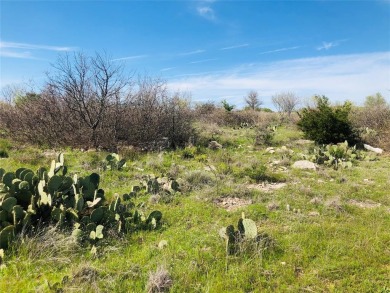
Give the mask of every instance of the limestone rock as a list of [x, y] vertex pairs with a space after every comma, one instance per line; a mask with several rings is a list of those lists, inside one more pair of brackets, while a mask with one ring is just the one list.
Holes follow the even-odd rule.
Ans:
[[371, 146], [367, 144], [365, 144], [363, 145], [365, 149], [376, 153], [378, 154], [382, 154], [383, 153], [383, 149], [379, 148], [376, 148]]
[[301, 161], [296, 161], [292, 166], [292, 168], [301, 169], [315, 170], [317, 169], [317, 165], [314, 163], [307, 160], [299, 160]]
[[223, 146], [216, 141], [210, 141], [209, 145], [208, 146], [209, 148], [214, 150], [219, 149], [223, 148], [221, 147]]

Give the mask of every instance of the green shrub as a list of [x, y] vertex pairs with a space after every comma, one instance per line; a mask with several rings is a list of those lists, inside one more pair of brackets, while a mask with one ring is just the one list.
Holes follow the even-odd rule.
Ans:
[[328, 98], [324, 96], [315, 96], [316, 104], [316, 108], [312, 108], [308, 107], [303, 109], [299, 114], [301, 120], [297, 123], [298, 127], [302, 130], [307, 138], [315, 141], [316, 143], [321, 144], [338, 143], [346, 141], [351, 145], [358, 143], [358, 137], [349, 120], [348, 116], [351, 110], [351, 103], [345, 102], [343, 106], [332, 107], [329, 102]]
[[265, 126], [259, 127], [257, 129], [255, 140], [255, 145], [263, 145], [270, 146], [273, 144], [273, 140], [275, 135], [276, 128], [277, 127], [268, 125], [269, 126]]
[[267, 168], [265, 165], [257, 164], [253, 164], [251, 167], [247, 168], [244, 170], [244, 174], [253, 180], [254, 180], [257, 182], [258, 182], [269, 179], [268, 178], [268, 176], [266, 174]]
[[235, 107], [235, 105], [230, 104], [225, 100], [224, 100], [220, 103], [222, 103], [223, 107], [227, 112], [231, 112]]
[[5, 150], [0, 149], [0, 158], [8, 158], [9, 156], [8, 157], [8, 152]]
[[210, 172], [208, 172], [200, 170], [196, 170], [190, 172], [185, 175], [185, 179], [191, 187], [191, 189], [197, 190], [201, 189], [206, 186], [213, 186], [215, 183], [215, 176]]

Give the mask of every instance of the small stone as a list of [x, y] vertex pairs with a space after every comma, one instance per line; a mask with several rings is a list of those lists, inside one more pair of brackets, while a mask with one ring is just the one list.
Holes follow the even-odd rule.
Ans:
[[208, 144], [208, 148], [215, 150], [217, 149], [221, 149], [222, 147], [223, 146], [216, 141], [210, 141], [209, 146]]
[[315, 197], [311, 199], [310, 202], [312, 204], [313, 204], [317, 205], [321, 203], [321, 200], [317, 197]]
[[320, 213], [316, 211], [311, 211], [313, 212], [309, 212], [308, 215], [313, 217], [321, 215], [320, 214]]
[[279, 208], [279, 204], [272, 202], [273, 203], [269, 203], [267, 207], [269, 211], [278, 210]]
[[161, 250], [168, 246], [168, 242], [165, 240], [161, 240], [158, 245], [158, 248]]

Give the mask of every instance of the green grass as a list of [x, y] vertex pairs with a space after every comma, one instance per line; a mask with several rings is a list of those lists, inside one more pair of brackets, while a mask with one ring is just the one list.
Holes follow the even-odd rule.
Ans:
[[[254, 147], [255, 129], [222, 129], [218, 140], [226, 147], [221, 150], [200, 149], [201, 157], [183, 159], [183, 150], [134, 155], [124, 171], [101, 171], [100, 166], [107, 153], [65, 150], [65, 159], [70, 171], [82, 175], [98, 171], [101, 175], [101, 186], [109, 197], [116, 193], [127, 193], [143, 174], [171, 175], [182, 180], [183, 192], [175, 196], [169, 201], [150, 201], [148, 196], [137, 198], [137, 203], [144, 202], [147, 210], [157, 209], [163, 211], [163, 225], [160, 230], [139, 232], [119, 238], [107, 239], [99, 249], [98, 257], [91, 255], [89, 247], [81, 247], [68, 241], [66, 235], [52, 230], [32, 239], [21, 240], [10, 250], [6, 252], [5, 267], [0, 270], [0, 292], [55, 292], [55, 286], [62, 287], [65, 292], [145, 292], [150, 273], [162, 265], [172, 278], [171, 292], [388, 292], [390, 271], [390, 199], [387, 187], [390, 183], [389, 156], [380, 156], [378, 161], [362, 162], [350, 169], [335, 170], [321, 166], [318, 171], [293, 170], [288, 166], [299, 158], [299, 152], [305, 152], [311, 146], [294, 143], [303, 136], [293, 128], [278, 128], [275, 138], [275, 147], [286, 145], [293, 148], [294, 154], [285, 158], [286, 169], [281, 171], [268, 163], [281, 159], [281, 153], [266, 153], [265, 148]], [[257, 223], [259, 232], [266, 232], [274, 241], [276, 246], [263, 250], [247, 249], [238, 256], [226, 256], [224, 240], [217, 234], [220, 229], [232, 224], [236, 227], [242, 212]], [[52, 156], [32, 147], [14, 149], [11, 145], [8, 149], [9, 158], [0, 159], [1, 168], [12, 171], [23, 165], [34, 169], [41, 165], [48, 166]], [[269, 191], [259, 190], [247, 190], [245, 186], [257, 183], [245, 171], [255, 164], [266, 167], [265, 175], [279, 175], [287, 185], [283, 188]], [[222, 197], [252, 198], [252, 204], [230, 212], [216, 205], [213, 200]], [[364, 208], [351, 204], [351, 199], [363, 203], [370, 201], [381, 205], [374, 208]], [[158, 245], [161, 240], [169, 242], [165, 248], [159, 250]], [[268, 208], [271, 203], [277, 208]]]

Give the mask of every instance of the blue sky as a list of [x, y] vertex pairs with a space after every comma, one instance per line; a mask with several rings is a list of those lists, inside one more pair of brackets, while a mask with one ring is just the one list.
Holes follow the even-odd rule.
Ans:
[[380, 91], [386, 98], [390, 97], [390, 1], [337, 1], [333, 0], [307, 1], [143, 1], [6, 1], [0, 0], [0, 39], [0, 86], [25, 82], [32, 79], [39, 85], [45, 81], [45, 72], [49, 70], [59, 54], [82, 51], [88, 54], [106, 51], [115, 62], [124, 62], [128, 71], [160, 77], [166, 81], [171, 91], [190, 91], [193, 101], [219, 101], [223, 99], [238, 106], [243, 106], [245, 96], [249, 90], [257, 90], [265, 105], [271, 107], [271, 95], [290, 90], [305, 99], [315, 94], [327, 95], [334, 102], [350, 99], [359, 105], [367, 95]]

